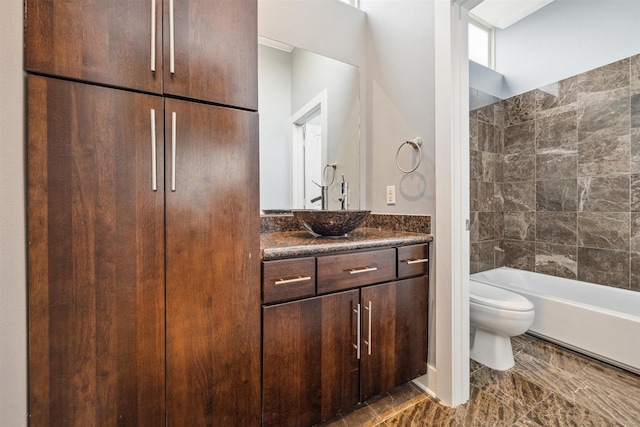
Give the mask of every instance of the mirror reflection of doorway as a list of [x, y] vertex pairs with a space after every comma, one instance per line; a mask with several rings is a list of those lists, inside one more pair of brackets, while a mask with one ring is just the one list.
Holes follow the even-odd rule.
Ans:
[[311, 100], [291, 118], [292, 128], [292, 161], [293, 209], [319, 209], [322, 201], [311, 202], [321, 194], [321, 189], [316, 183], [323, 185], [322, 169], [327, 160], [327, 116], [326, 89]]

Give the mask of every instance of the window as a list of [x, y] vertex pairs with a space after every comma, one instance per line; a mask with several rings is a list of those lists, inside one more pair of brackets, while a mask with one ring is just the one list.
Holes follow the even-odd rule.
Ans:
[[340, 0], [342, 1], [353, 6], [357, 8], [359, 8], [359, 0]]
[[494, 30], [491, 26], [471, 17], [469, 19], [468, 37], [469, 59], [477, 63], [492, 69], [494, 68]]

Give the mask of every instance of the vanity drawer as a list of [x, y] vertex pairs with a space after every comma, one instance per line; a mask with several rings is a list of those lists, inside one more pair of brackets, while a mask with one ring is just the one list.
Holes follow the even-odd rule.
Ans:
[[283, 301], [315, 295], [316, 275], [316, 263], [313, 257], [303, 258], [269, 261], [263, 262], [262, 282], [263, 292], [263, 303], [269, 303]]
[[398, 277], [403, 278], [428, 274], [429, 270], [429, 244], [421, 244], [417, 245], [400, 247], [397, 249], [398, 253], [397, 259]]
[[317, 288], [319, 294], [393, 280], [396, 276], [396, 250], [393, 248], [381, 250], [325, 256], [317, 257]]

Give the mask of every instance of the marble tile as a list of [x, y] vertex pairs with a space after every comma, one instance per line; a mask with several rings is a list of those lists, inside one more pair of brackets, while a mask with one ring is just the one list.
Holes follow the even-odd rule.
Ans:
[[632, 95], [640, 93], [640, 54], [630, 57], [630, 81], [631, 91]]
[[624, 251], [578, 247], [578, 280], [610, 286], [629, 289], [630, 279], [629, 253]]
[[393, 427], [414, 427], [431, 425], [442, 426], [454, 426], [458, 424], [454, 422], [454, 416], [456, 411], [452, 408], [442, 405], [434, 397], [428, 396], [424, 400], [406, 409], [400, 413], [384, 421], [386, 426]]
[[423, 400], [427, 399], [428, 395], [414, 385], [410, 382], [398, 386], [387, 392], [368, 400], [366, 403], [377, 415], [382, 420], [389, 418], [399, 413]]
[[628, 88], [630, 85], [630, 61], [628, 57], [619, 61], [596, 68], [578, 75], [578, 100], [581, 101], [587, 100], [600, 93], [613, 91], [617, 89]]
[[527, 414], [528, 418], [539, 425], [552, 427], [579, 426], [607, 427], [616, 426], [624, 426], [614, 419], [603, 416], [596, 412], [591, 410], [584, 406], [575, 403], [559, 395], [553, 394], [543, 401]]
[[525, 154], [519, 153], [517, 154], [508, 154], [503, 156], [503, 180], [510, 183], [514, 182], [531, 181], [533, 176], [535, 176], [536, 166], [536, 157], [532, 154]]
[[536, 241], [540, 243], [549, 243], [563, 245], [577, 245], [577, 212], [536, 212]]
[[505, 114], [505, 125], [509, 126], [529, 121], [535, 119], [536, 101], [536, 91], [530, 91], [507, 99], [503, 101], [503, 103]]
[[513, 355], [516, 363], [512, 369], [513, 373], [517, 373], [532, 383], [542, 386], [549, 392], [571, 399], [575, 390], [586, 387], [586, 383], [582, 377], [566, 371], [559, 367], [555, 366], [544, 360], [528, 354], [523, 351]]
[[631, 123], [631, 128], [640, 128], [640, 93], [631, 96], [631, 105], [630, 109], [631, 119], [630, 117]]
[[478, 123], [478, 150], [488, 152], [496, 152], [495, 135], [495, 125], [486, 123], [479, 120]]
[[471, 111], [469, 121], [469, 144], [470, 150], [478, 150], [478, 126], [477, 113]]
[[453, 417], [454, 425], [463, 426], [505, 426], [511, 426], [519, 417], [516, 409], [496, 398], [493, 394], [493, 390], [480, 390], [475, 387], [471, 387], [470, 392], [470, 400], [466, 403], [456, 408]]
[[494, 186], [494, 210], [498, 212], [504, 212], [504, 184], [502, 183], [496, 183]]
[[578, 140], [577, 123], [577, 112], [576, 109], [554, 115], [537, 119], [535, 124], [536, 130], [536, 149], [539, 150], [564, 147], [566, 149], [575, 149]]
[[330, 426], [333, 427], [372, 427], [378, 425], [383, 421], [370, 406], [364, 404], [343, 414], [339, 414], [338, 418], [332, 420], [325, 424], [321, 424], [321, 426], [326, 427]]
[[630, 139], [630, 154], [631, 158], [630, 171], [632, 173], [640, 173], [640, 128], [632, 129]]
[[560, 211], [573, 212], [577, 210], [578, 206], [578, 199], [577, 179], [564, 179], [536, 181], [536, 207], [537, 211]]
[[569, 374], [573, 375], [580, 374], [590, 362], [583, 357], [577, 354], [561, 348], [555, 345], [540, 339], [527, 335], [521, 335], [512, 338], [512, 343], [514, 350], [520, 352], [536, 359], [544, 363], [545, 369], [549, 369], [555, 372], [562, 372], [563, 375]]
[[585, 368], [584, 373], [586, 388], [581, 390], [577, 390], [573, 396], [573, 401], [603, 416], [616, 421], [617, 425], [632, 426], [640, 426], [640, 412], [638, 408], [638, 396], [640, 392], [640, 385], [637, 380], [627, 374], [623, 374], [618, 370], [607, 367], [601, 364], [591, 364]]
[[511, 183], [504, 183], [502, 189], [503, 189], [504, 207], [504, 212], [521, 211], [534, 211], [536, 203], [536, 184], [533, 180], [529, 182]]
[[630, 252], [630, 289], [636, 291], [640, 292], [640, 253]]
[[626, 174], [630, 172], [631, 139], [630, 135], [624, 135], [608, 138], [592, 139], [579, 144], [578, 149], [578, 176], [588, 176], [607, 175]]
[[630, 211], [630, 176], [591, 177], [578, 177], [578, 211], [604, 212], [626, 212]]
[[481, 242], [479, 241], [495, 240], [499, 238], [496, 234], [496, 228], [494, 220], [494, 212], [479, 212], [474, 215], [474, 220], [472, 224], [472, 229], [475, 228], [477, 234], [476, 241]]
[[476, 110], [477, 114], [477, 119], [482, 122], [490, 124], [494, 124], [494, 114], [493, 101], [488, 104], [483, 106]]
[[630, 213], [630, 245], [629, 250], [633, 252], [640, 253], [640, 213]]
[[486, 182], [496, 182], [496, 171], [498, 166], [501, 162], [498, 161], [498, 155], [494, 153], [484, 152], [480, 152], [481, 171], [482, 171], [481, 181]]
[[589, 105], [579, 108], [578, 113], [578, 142], [585, 142], [593, 140], [610, 139], [617, 136], [629, 135], [630, 131], [630, 116], [629, 111], [630, 105], [630, 98], [627, 96], [615, 100]]
[[513, 424], [513, 427], [539, 427], [542, 425], [526, 417], [522, 417], [517, 420], [515, 424]]
[[470, 150], [469, 154], [470, 174], [470, 181], [483, 181], [483, 171], [482, 156], [482, 152], [474, 150]]
[[564, 278], [577, 279], [577, 246], [558, 245], [545, 243], [536, 243], [535, 264], [536, 262], [535, 270], [536, 272]]
[[535, 237], [536, 224], [535, 220], [536, 216], [535, 212], [504, 212], [504, 229], [503, 238], [511, 240], [518, 240], [535, 241]]
[[536, 106], [537, 116], [539, 117], [540, 113], [552, 111], [560, 107], [565, 107], [573, 104], [577, 101], [578, 87], [578, 77], [574, 76], [540, 88], [536, 93]]
[[504, 106], [502, 101], [498, 101], [493, 104], [494, 108], [494, 124], [498, 128], [504, 128], [505, 124], [505, 113]]
[[471, 212], [476, 211], [478, 211], [478, 182], [474, 180], [470, 180], [470, 210]]
[[488, 394], [498, 401], [516, 410], [520, 414], [526, 413], [534, 406], [552, 394], [542, 386], [526, 379], [521, 375], [511, 370], [503, 371], [497, 371], [486, 367], [473, 373], [470, 378], [470, 383], [483, 392]]
[[629, 251], [630, 245], [630, 213], [614, 212], [580, 212], [578, 215], [578, 245], [584, 247], [621, 250]]
[[523, 153], [532, 154], [535, 152], [535, 121], [531, 121], [506, 127], [504, 131], [504, 145], [503, 154], [509, 154]]
[[488, 212], [489, 211], [495, 211], [495, 183], [478, 182], [478, 211]]
[[535, 271], [535, 242], [530, 242], [522, 241], [504, 240], [505, 264], [508, 267], [516, 268], [528, 271]]
[[536, 155], [536, 167], [535, 172], [537, 180], [576, 178], [577, 174], [578, 158], [577, 150], [568, 150], [560, 148], [552, 150], [545, 150], [545, 152]]

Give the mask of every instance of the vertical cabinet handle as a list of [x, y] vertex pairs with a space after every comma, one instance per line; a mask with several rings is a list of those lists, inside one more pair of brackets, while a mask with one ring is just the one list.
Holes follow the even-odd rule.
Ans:
[[151, 134], [151, 151], [152, 173], [152, 191], [157, 191], [157, 157], [156, 134], [156, 113], [155, 109], [151, 109], [150, 112]]
[[156, 12], [156, 0], [151, 0], [151, 71], [154, 72], [156, 71]]
[[368, 353], [366, 354], [371, 355], [372, 353], [372, 303], [370, 300], [367, 307], [366, 305], [364, 309], [368, 311], [368, 337], [367, 341], [363, 341], [367, 344]]
[[356, 308], [353, 310], [356, 314], [357, 318], [357, 337], [356, 344], [352, 344], [356, 348], [357, 356], [358, 361], [361, 357], [361, 348], [360, 344], [361, 340], [361, 305], [358, 303]]
[[175, 39], [174, 16], [174, 0], [169, 0], [169, 27], [170, 49], [170, 73], [175, 75]]
[[176, 138], [176, 127], [177, 119], [176, 112], [172, 112], [171, 147], [171, 191], [174, 192], [176, 191], [176, 147], [177, 143]]

